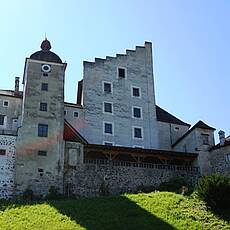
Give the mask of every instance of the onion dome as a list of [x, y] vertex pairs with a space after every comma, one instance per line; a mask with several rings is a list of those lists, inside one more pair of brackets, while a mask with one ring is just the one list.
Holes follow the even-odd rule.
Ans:
[[53, 62], [58, 63], [62, 63], [62, 61], [58, 55], [50, 51], [51, 47], [51, 44], [47, 39], [46, 37], [44, 41], [42, 41], [40, 48], [41, 46], [41, 50], [34, 53], [30, 56], [31, 59], [43, 61]]

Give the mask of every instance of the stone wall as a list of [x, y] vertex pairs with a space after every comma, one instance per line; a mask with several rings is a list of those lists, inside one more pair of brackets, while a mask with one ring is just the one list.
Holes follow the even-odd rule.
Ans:
[[1, 150], [5, 150], [5, 154], [3, 156], [3, 151], [1, 155], [0, 156], [0, 199], [7, 199], [12, 197], [13, 196], [14, 186], [15, 166], [15, 145], [16, 137], [14, 136], [0, 135], [0, 150]]
[[212, 172], [215, 173], [228, 174], [226, 175], [230, 176], [230, 161], [228, 161], [227, 156], [227, 154], [230, 154], [230, 146], [224, 146], [217, 149], [213, 150], [209, 153], [210, 164], [211, 163]]
[[108, 187], [110, 194], [118, 194], [126, 192], [135, 192], [139, 186], [152, 186], [156, 187], [163, 182], [169, 180], [171, 177], [178, 176], [184, 177], [186, 181], [190, 184], [196, 184], [200, 175], [198, 171], [177, 170], [173, 167], [170, 169], [151, 168], [147, 168], [120, 166], [101, 165], [91, 164], [82, 164], [75, 167], [67, 170], [64, 177], [65, 191], [66, 194], [77, 196], [96, 196], [100, 195], [100, 188], [103, 183]]

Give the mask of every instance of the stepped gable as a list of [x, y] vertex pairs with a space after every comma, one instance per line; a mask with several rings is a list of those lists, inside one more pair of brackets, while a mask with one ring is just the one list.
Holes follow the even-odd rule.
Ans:
[[200, 120], [191, 128], [181, 137], [173, 144], [172, 143], [172, 147], [176, 146], [179, 142], [183, 139], [190, 133], [195, 129], [198, 128], [210, 130], [215, 131], [216, 129], [210, 126], [209, 126], [202, 121]]
[[156, 111], [157, 121], [165, 122], [175, 124], [181, 125], [188, 126], [190, 127], [191, 125], [182, 121], [171, 114], [160, 107], [156, 105]]
[[83, 61], [83, 65], [94, 66], [92, 65], [99, 64], [104, 63], [104, 62], [117, 59], [119, 58], [123, 58], [123, 57], [135, 55], [136, 52], [141, 49], [145, 49], [147, 44], [152, 44], [151, 42], [147, 42], [146, 40], [145, 45], [146, 46], [137, 46], [136, 45], [135, 50], [126, 49], [126, 53], [124, 54], [116, 54], [116, 56], [115, 57], [111, 56], [106, 56], [106, 58], [105, 59], [101, 58], [95, 58], [94, 62], [88, 61]]

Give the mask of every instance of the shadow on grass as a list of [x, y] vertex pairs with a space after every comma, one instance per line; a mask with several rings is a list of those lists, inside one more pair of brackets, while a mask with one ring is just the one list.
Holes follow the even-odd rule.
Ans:
[[222, 219], [222, 220], [230, 222], [230, 209], [217, 209], [215, 210], [211, 209], [211, 212], [220, 219]]
[[123, 196], [118, 197], [94, 198], [88, 199], [70, 200], [60, 201], [58, 202], [54, 201], [48, 203], [60, 211], [60, 213], [64, 214], [68, 216], [73, 220], [74, 220], [83, 227], [84, 227], [88, 230], [137, 230], [143, 229], [147, 230], [158, 229], [162, 230], [167, 229], [174, 229], [172, 226], [148, 212], [140, 207], [135, 203]]

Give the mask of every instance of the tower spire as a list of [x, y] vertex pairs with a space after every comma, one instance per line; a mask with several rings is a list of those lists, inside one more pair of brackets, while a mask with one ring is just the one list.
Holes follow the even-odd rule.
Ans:
[[45, 33], [45, 40], [43, 40], [43, 42], [41, 44], [41, 49], [44, 51], [49, 51], [51, 49], [51, 45], [49, 41], [47, 40], [46, 35]]

